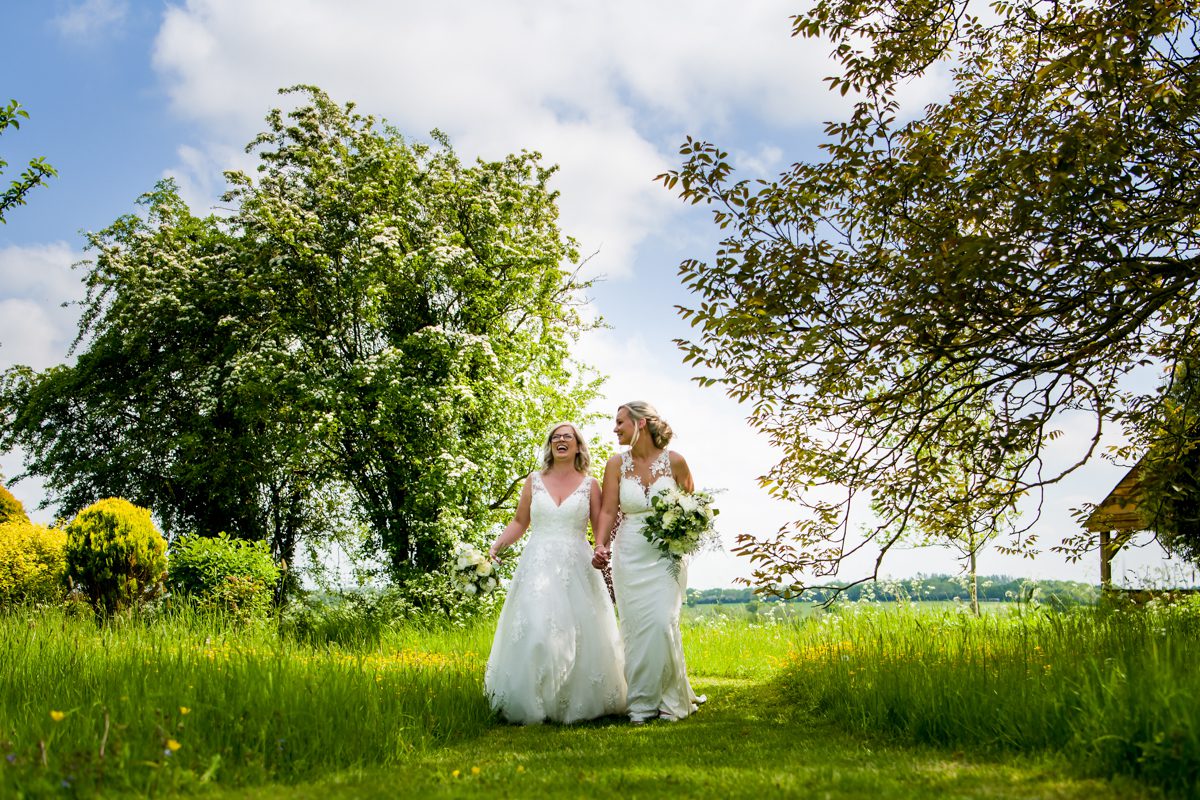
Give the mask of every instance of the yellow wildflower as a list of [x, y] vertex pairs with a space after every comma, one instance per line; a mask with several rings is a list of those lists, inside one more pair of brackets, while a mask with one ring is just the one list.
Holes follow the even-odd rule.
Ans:
[[191, 709], [185, 706], [180, 706], [179, 711], [181, 715], [185, 715], [189, 714]]
[[49, 711], [51, 719], [55, 722], [59, 722], [63, 720], [66, 716], [65, 712], [57, 710], [53, 710]]
[[480, 774], [480, 768], [476, 766], [472, 766], [471, 771], [472, 775], [476, 775]]
[[174, 739], [168, 739], [166, 742], [166, 748], [172, 752], [176, 752], [180, 749], [182, 745], [178, 741]]
[[460, 775], [460, 770], [454, 769], [451, 774], [453, 778], [458, 778]]

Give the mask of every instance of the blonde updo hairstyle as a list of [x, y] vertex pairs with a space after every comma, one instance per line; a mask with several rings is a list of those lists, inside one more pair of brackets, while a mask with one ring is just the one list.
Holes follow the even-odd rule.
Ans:
[[636, 443], [640, 435], [641, 429], [637, 426], [637, 422], [644, 419], [646, 422], [645, 429], [650, 434], [652, 442], [656, 448], [665, 449], [675, 434], [669, 424], [659, 416], [655, 407], [644, 401], [630, 401], [619, 407], [625, 409], [628, 413], [635, 426], [634, 433], [630, 443], [631, 447]]
[[554, 464], [554, 456], [551, 438], [557, 429], [568, 426], [575, 438], [578, 448], [574, 461], [574, 467], [577, 472], [587, 474], [591, 461], [586, 440], [582, 435], [577, 426], [571, 422], [560, 422], [551, 426], [544, 437], [542, 453], [542, 465], [543, 471], [549, 470]]

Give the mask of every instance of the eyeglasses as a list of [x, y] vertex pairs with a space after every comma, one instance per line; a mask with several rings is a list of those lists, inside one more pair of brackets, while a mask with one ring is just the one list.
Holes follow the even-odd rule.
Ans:
[[550, 437], [550, 442], [565, 441], [570, 441], [575, 439], [574, 435], [570, 433], [564, 434], [555, 434]]

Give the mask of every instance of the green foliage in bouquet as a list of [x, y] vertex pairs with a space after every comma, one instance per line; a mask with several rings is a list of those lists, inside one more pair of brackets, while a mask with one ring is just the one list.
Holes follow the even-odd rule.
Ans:
[[717, 541], [714, 519], [719, 512], [713, 505], [713, 495], [706, 492], [687, 493], [676, 488], [651, 497], [652, 509], [643, 528], [643, 535], [670, 562], [669, 567], [671, 574], [678, 577], [683, 556], [692, 554]]
[[61, 531], [18, 518], [0, 523], [0, 608], [25, 603], [50, 603], [60, 601], [65, 594], [65, 554], [66, 535]]
[[65, 552], [68, 578], [82, 591], [97, 610], [114, 612], [153, 597], [161, 588], [166, 571], [166, 542], [152, 521], [148, 510], [118, 498], [101, 499], [83, 510], [67, 525]]
[[262, 615], [269, 609], [281, 571], [273, 559], [267, 542], [263, 540], [253, 542], [230, 537], [223, 531], [217, 537], [206, 537], [194, 534], [183, 537], [172, 545], [166, 582], [172, 592], [194, 598], [203, 606], [219, 609], [239, 617]]
[[7, 488], [0, 486], [0, 524], [11, 522], [23, 522], [28, 523], [29, 519], [22, 504]]

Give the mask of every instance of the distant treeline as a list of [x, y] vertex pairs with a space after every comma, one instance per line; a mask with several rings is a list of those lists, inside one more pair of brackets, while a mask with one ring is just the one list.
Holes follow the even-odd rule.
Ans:
[[[1007, 576], [979, 576], [979, 598], [981, 602], [1030, 601], [1067, 605], [1090, 604], [1096, 602], [1100, 593], [1099, 586], [1073, 581], [1051, 580], [1037, 580]], [[898, 600], [949, 601], [955, 600], [970, 601], [969, 587], [961, 576], [933, 575], [897, 580], [884, 580], [856, 585], [842, 590], [842, 598], [847, 601], [868, 601], [893, 602]], [[758, 596], [750, 588], [726, 588], [722, 589], [687, 590], [687, 605], [738, 604], [756, 602], [781, 602], [776, 598]], [[834, 594], [834, 589], [812, 589], [793, 602], [823, 602]]]

